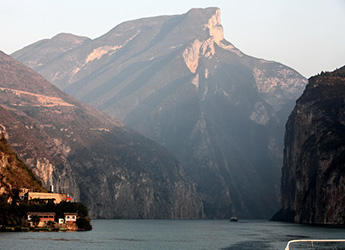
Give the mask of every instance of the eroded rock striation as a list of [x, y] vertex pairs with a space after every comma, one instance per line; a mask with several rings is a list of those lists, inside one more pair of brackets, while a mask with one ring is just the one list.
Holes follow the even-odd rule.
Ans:
[[345, 221], [345, 109], [345, 66], [333, 72], [325, 73], [311, 78], [303, 94], [298, 100], [295, 108], [291, 114], [286, 125], [284, 160], [281, 189], [282, 197], [282, 210], [273, 218], [279, 220], [285, 220], [298, 223], [321, 224], [339, 224], [344, 225]]
[[16, 152], [46, 187], [53, 185], [56, 192], [62, 192], [70, 194], [74, 201], [80, 201], [88, 206], [92, 218], [203, 218], [203, 207], [200, 199], [195, 189], [195, 185], [186, 174], [184, 169], [178, 161], [164, 148], [126, 127], [120, 122], [109, 116], [68, 96], [35, 72], [12, 58], [0, 52], [0, 136], [6, 138]]

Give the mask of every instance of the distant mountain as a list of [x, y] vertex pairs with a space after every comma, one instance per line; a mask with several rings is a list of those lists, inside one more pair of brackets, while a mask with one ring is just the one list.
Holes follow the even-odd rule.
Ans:
[[281, 190], [282, 194], [282, 210], [273, 218], [277, 220], [283, 220], [300, 223], [321, 224], [339, 224], [344, 225], [345, 221], [344, 213], [345, 207], [345, 174], [344, 170], [345, 162], [345, 66], [335, 71], [322, 74], [311, 78], [303, 94], [298, 100], [295, 108], [291, 114], [286, 125], [284, 159]]
[[[196, 182], [198, 191], [202, 194], [206, 214], [208, 218], [225, 218], [234, 215], [244, 218], [269, 218], [279, 206], [279, 185], [282, 160], [284, 125], [296, 99], [300, 96], [306, 84], [306, 79], [294, 70], [279, 63], [258, 59], [245, 55], [224, 38], [220, 17], [220, 10], [216, 8], [194, 9], [183, 15], [151, 17], [122, 23], [104, 35], [94, 40], [85, 39], [76, 44], [81, 38], [71, 35], [57, 35], [63, 40], [64, 47], [56, 46], [55, 38], [39, 42], [14, 53], [13, 56], [46, 77], [62, 90], [83, 101], [121, 120], [125, 124], [164, 146], [175, 155]], [[49, 51], [62, 51], [50, 58]], [[70, 48], [63, 53], [63, 48]]]
[[120, 122], [97, 110], [75, 100], [62, 92], [35, 72], [0, 51], [0, 132], [8, 141], [15, 151], [33, 171], [46, 187], [54, 185], [55, 190], [69, 193], [75, 201], [81, 201], [88, 206], [92, 217], [113, 218], [196, 218], [203, 217], [203, 208], [192, 181], [187, 177], [183, 168], [178, 161], [163, 148], [156, 143], [127, 128]]
[[21, 57], [23, 61], [26, 61], [29, 67], [37, 69], [53, 61], [58, 59], [61, 54], [69, 51], [81, 45], [86, 43], [92, 40], [86, 37], [81, 37], [70, 34], [62, 33], [50, 39], [45, 39], [28, 46], [23, 49], [24, 53], [16, 52], [17, 56]]

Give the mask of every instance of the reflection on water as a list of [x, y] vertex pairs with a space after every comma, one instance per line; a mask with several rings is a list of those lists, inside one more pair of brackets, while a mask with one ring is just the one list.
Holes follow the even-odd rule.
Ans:
[[[104, 249], [139, 250], [160, 250], [164, 249], [195, 250], [199, 249], [206, 250], [210, 249], [231, 250], [245, 250], [249, 249], [262, 250], [271, 250], [285, 249], [287, 242], [294, 239], [339, 238], [345, 238], [345, 231], [342, 229], [337, 229], [263, 221], [246, 221], [230, 222], [226, 220], [92, 220], [93, 231], [85, 232], [34, 232], [0, 233], [0, 249], [47, 249], [51, 250], [60, 249], [95, 249], [100, 250]], [[301, 243], [298, 245], [292, 244], [289, 250], [298, 249], [345, 249], [344, 244], [333, 245], [319, 244], [310, 245]]]

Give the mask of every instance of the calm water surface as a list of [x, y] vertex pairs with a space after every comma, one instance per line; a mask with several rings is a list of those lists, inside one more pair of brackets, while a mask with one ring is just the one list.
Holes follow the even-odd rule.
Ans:
[[137, 250], [148, 249], [152, 250], [165, 249], [181, 250], [218, 249], [224, 250], [275, 249], [284, 249], [288, 241], [292, 239], [307, 238], [345, 238], [345, 229], [339, 229], [307, 226], [264, 221], [248, 221], [230, 222], [226, 220], [92, 220], [93, 230], [89, 232], [28, 232], [0, 233], [0, 249], [46, 249], [50, 250], [59, 249], [95, 249], [99, 250], [106, 249]]

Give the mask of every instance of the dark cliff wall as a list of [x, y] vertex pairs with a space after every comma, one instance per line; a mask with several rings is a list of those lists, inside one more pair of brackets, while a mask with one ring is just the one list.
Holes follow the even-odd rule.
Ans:
[[298, 100], [295, 108], [291, 114], [286, 125], [284, 160], [281, 189], [282, 195], [282, 209], [275, 218], [281, 215], [283, 219], [299, 223], [322, 224], [344, 224], [345, 220], [345, 67], [330, 73], [325, 73], [311, 78], [302, 96]]

